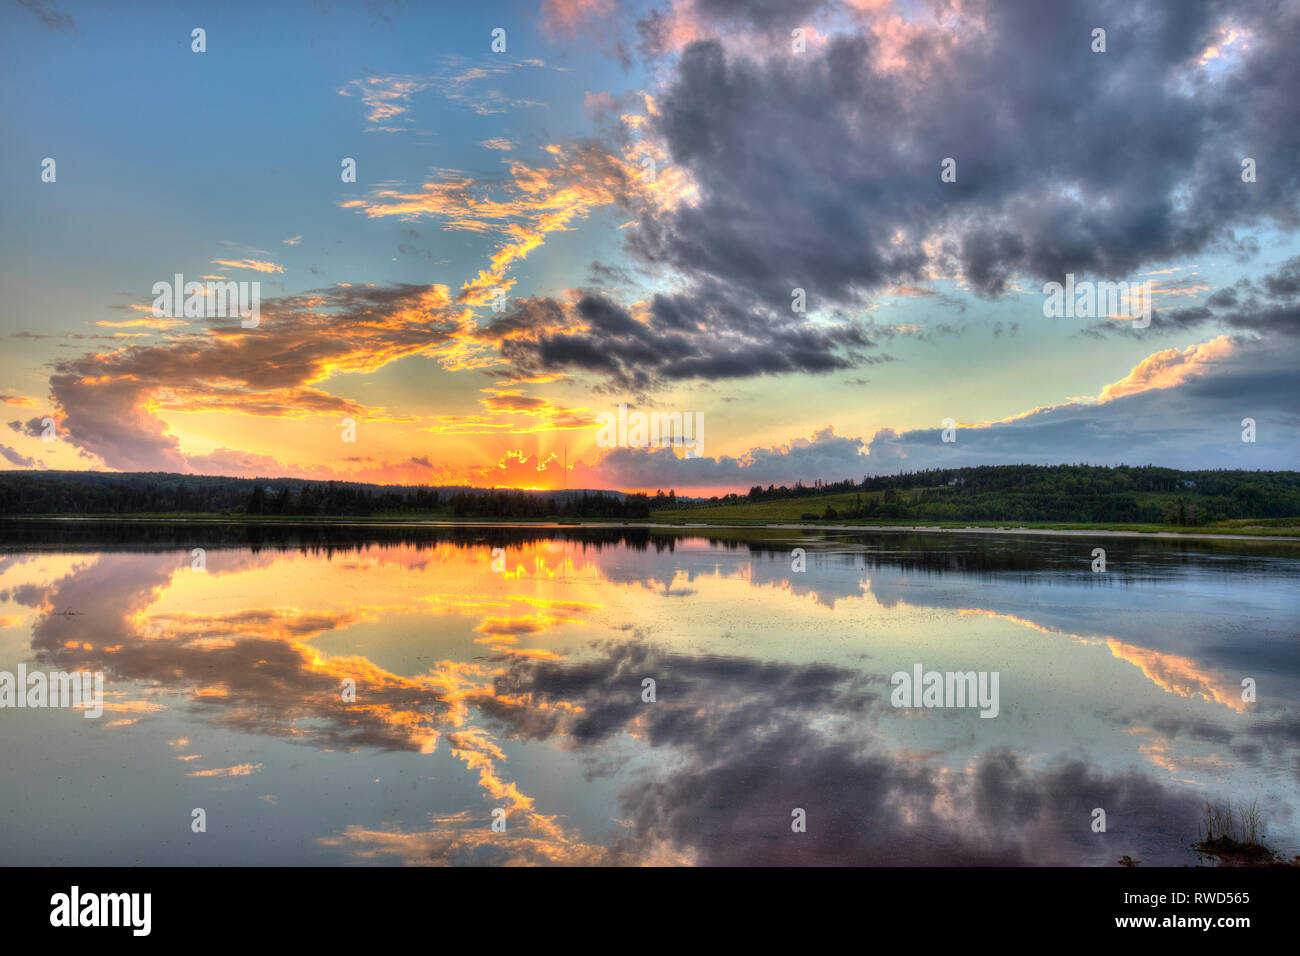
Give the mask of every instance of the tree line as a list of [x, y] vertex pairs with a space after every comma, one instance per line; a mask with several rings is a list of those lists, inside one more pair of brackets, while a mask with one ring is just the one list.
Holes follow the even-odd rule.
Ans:
[[388, 486], [293, 479], [252, 479], [156, 473], [0, 471], [0, 515], [47, 514], [113, 515], [181, 513], [270, 516], [440, 516], [468, 518], [595, 518], [624, 519], [649, 517], [650, 499], [643, 494], [571, 492], [554, 496], [536, 492], [487, 490], [462, 487]]
[[645, 519], [655, 510], [856, 493], [849, 506], [810, 508], [805, 517], [851, 520], [877, 518], [940, 520], [1113, 522], [1195, 525], [1236, 518], [1300, 517], [1300, 471], [1180, 470], [1152, 466], [1012, 465], [930, 470], [788, 486], [753, 486], [748, 493], [692, 499], [658, 491], [655, 495], [590, 492], [553, 493], [475, 489], [466, 487], [394, 486], [281, 478], [255, 479], [150, 473], [0, 471], [0, 514], [109, 514], [188, 513], [273, 516], [444, 516], [462, 518]]
[[1293, 517], [1300, 515], [1300, 473], [1233, 470], [1182, 471], [1152, 467], [1055, 466], [995, 466], [925, 471], [867, 478], [853, 490], [858, 492], [853, 504], [838, 509], [828, 504], [822, 511], [804, 513], [804, 519], [851, 520], [876, 518], [937, 520], [1103, 522], [1194, 526], [1232, 519]]

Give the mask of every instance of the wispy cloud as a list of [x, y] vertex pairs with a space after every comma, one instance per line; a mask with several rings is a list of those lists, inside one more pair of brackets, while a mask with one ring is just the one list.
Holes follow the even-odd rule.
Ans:
[[508, 95], [485, 81], [503, 79], [516, 70], [542, 67], [544, 63], [538, 60], [509, 60], [501, 56], [480, 65], [470, 65], [463, 58], [451, 57], [443, 59], [443, 68], [435, 73], [379, 75], [350, 81], [339, 90], [340, 95], [358, 97], [366, 108], [367, 132], [399, 132], [417, 130], [411, 111], [418, 95], [428, 92], [465, 107], [480, 115], [492, 115], [514, 109], [545, 106], [541, 101]]
[[250, 259], [231, 260], [221, 259], [211, 259], [211, 263], [234, 269], [248, 270], [266, 273], [281, 273], [285, 272], [285, 267], [270, 261], [265, 261]]
[[70, 30], [74, 28], [75, 22], [73, 17], [59, 11], [54, 0], [18, 0], [19, 5], [32, 12], [44, 26], [56, 30]]

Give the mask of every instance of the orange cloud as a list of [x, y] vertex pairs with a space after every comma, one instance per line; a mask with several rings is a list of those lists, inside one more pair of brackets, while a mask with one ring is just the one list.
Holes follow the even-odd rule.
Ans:
[[496, 198], [487, 187], [466, 176], [453, 175], [442, 180], [426, 182], [419, 191], [407, 192], [395, 189], [374, 189], [367, 198], [342, 202], [343, 208], [357, 209], [370, 218], [394, 216], [410, 220], [428, 216], [443, 220], [445, 230], [499, 234], [503, 240], [490, 258], [490, 266], [463, 284], [457, 300], [468, 305], [487, 305], [515, 284], [506, 274], [509, 268], [543, 244], [550, 233], [567, 230], [575, 220], [586, 217], [593, 209], [617, 203], [630, 206], [650, 204], [661, 208], [685, 200], [694, 193], [683, 172], [671, 166], [647, 176], [644, 159], [667, 161], [662, 148], [639, 140], [620, 158], [595, 146], [547, 147], [556, 164], [551, 167], [534, 167], [516, 159], [505, 162], [510, 171], [505, 198]]
[[540, 7], [540, 16], [543, 29], [550, 33], [573, 37], [577, 34], [579, 28], [605, 18], [614, 10], [614, 0], [543, 0]]
[[106, 353], [94, 353], [57, 363], [50, 389], [61, 409], [64, 431], [76, 445], [101, 457], [110, 469], [185, 471], [193, 470], [159, 413], [169, 411], [236, 411], [242, 414], [287, 417], [318, 414], [346, 414], [358, 419], [391, 420], [392, 416], [311, 387], [338, 374], [372, 372], [401, 357], [439, 352], [472, 333], [472, 314], [451, 306], [446, 286], [342, 286], [263, 302], [260, 327], [245, 331], [236, 320], [220, 320], [202, 333], [182, 335], [160, 345], [131, 345]]
[[1154, 389], [1161, 389], [1176, 386], [1194, 377], [1207, 373], [1215, 363], [1228, 357], [1233, 352], [1233, 344], [1228, 336], [1222, 335], [1207, 342], [1191, 346], [1181, 352], [1176, 349], [1169, 349], [1154, 353], [1135, 366], [1125, 378], [1105, 386], [1097, 398], [1099, 404], [1121, 397]]
[[265, 273], [282, 273], [286, 270], [284, 266], [268, 261], [247, 259], [235, 260], [211, 259], [212, 263], [236, 269], [250, 270]]
[[174, 318], [159, 317], [161, 318], [143, 318], [118, 321], [106, 320], [99, 320], [96, 324], [100, 326], [115, 328], [129, 328], [142, 327], [163, 330], [187, 325], [185, 320]]

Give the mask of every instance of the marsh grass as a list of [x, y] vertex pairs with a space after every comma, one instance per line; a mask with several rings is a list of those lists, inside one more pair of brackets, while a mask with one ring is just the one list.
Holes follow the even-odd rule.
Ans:
[[1255, 802], [1248, 808], [1238, 810], [1235, 816], [1230, 800], [1217, 803], [1207, 803], [1205, 819], [1197, 830], [1202, 843], [1220, 837], [1228, 837], [1239, 843], [1252, 844], [1259, 844], [1261, 819]]
[[1198, 841], [1192, 844], [1193, 849], [1219, 866], [1300, 866], [1300, 856], [1287, 860], [1263, 845], [1262, 818], [1254, 801], [1249, 807], [1234, 809], [1230, 800], [1206, 803], [1204, 818], [1198, 828]]

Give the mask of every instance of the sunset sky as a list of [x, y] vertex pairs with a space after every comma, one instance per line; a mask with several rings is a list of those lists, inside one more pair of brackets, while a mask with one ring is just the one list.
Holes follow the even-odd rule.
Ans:
[[[0, 468], [149, 471], [515, 487], [661, 489], [697, 494], [948, 465], [1080, 462], [1293, 469], [1300, 446], [1300, 122], [1299, 3], [963, 2], [857, 0], [545, 0], [541, 3], [87, 3], [23, 0], [0, 7], [3, 62], [0, 219]], [[703, 414], [703, 457], [597, 446], [597, 416], [625, 402], [636, 410]], [[261, 282], [261, 320], [154, 317], [152, 287], [175, 276]], [[1152, 281], [1154, 312], [1146, 329], [1127, 317], [1045, 318], [1043, 284], [1077, 280]], [[946, 418], [962, 425], [953, 444], [939, 439]], [[1257, 441], [1242, 442], [1242, 419], [1256, 421]], [[940, 180], [944, 159], [956, 159], [956, 182]], [[805, 290], [807, 312], [792, 311], [792, 289]], [[191, 51], [193, 29], [206, 31], [206, 52]], [[43, 419], [57, 422], [57, 441], [42, 441]], [[1093, 52], [1094, 28], [1106, 30], [1106, 52]], [[56, 160], [56, 181], [42, 181], [44, 159]], [[346, 158], [355, 159], [356, 182], [340, 178]]]

